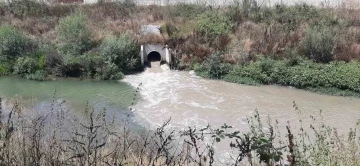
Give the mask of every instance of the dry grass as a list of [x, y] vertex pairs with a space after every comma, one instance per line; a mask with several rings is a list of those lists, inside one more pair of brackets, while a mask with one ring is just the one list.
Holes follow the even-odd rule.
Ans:
[[[178, 132], [168, 128], [169, 120], [154, 130], [131, 130], [128, 120], [117, 122], [109, 119], [105, 111], [94, 111], [88, 106], [80, 117], [67, 111], [64, 101], [60, 101], [54, 98], [48, 110], [39, 112], [27, 109], [22, 98], [18, 97], [7, 101], [2, 101], [0, 107], [1, 120], [0, 125], [0, 164], [5, 165], [109, 165], [187, 165], [250, 165], [284, 165], [289, 164], [294, 166], [311, 165], [356, 165], [360, 160], [360, 141], [355, 130], [350, 130], [347, 136], [339, 135], [337, 131], [329, 126], [324, 126], [321, 121], [314, 118], [310, 124], [303, 124], [299, 131], [287, 126], [287, 133], [280, 133], [281, 129], [269, 119], [265, 120], [261, 119], [257, 111], [255, 115], [248, 118], [249, 131], [244, 133], [236, 131], [225, 125], [220, 129], [213, 129], [209, 126], [204, 128], [189, 127], [188, 129]], [[230, 154], [232, 158], [222, 163], [218, 161], [219, 154], [214, 150], [218, 137], [221, 141], [235, 141]], [[262, 155], [277, 154], [277, 151], [281, 151], [283, 156], [280, 162], [275, 162], [273, 157], [266, 159], [261, 163], [257, 156]], [[300, 112], [295, 104], [295, 110]], [[259, 147], [259, 141], [263, 141]], [[210, 138], [208, 142], [205, 138]]]
[[[202, 36], [196, 34], [197, 21], [195, 15], [189, 18], [181, 17], [188, 15], [186, 8], [177, 8], [177, 6], [159, 6], [155, 5], [145, 6], [132, 6], [131, 4], [104, 3], [89, 5], [50, 5], [42, 17], [31, 17], [19, 18], [12, 14], [7, 9], [1, 8], [0, 17], [0, 24], [10, 24], [41, 40], [48, 40], [57, 45], [56, 33], [59, 19], [79, 10], [86, 14], [89, 22], [88, 24], [92, 31], [94, 41], [99, 43], [107, 36], [128, 33], [138, 39], [140, 43], [166, 43], [176, 51], [179, 55], [175, 55], [181, 59], [202, 59], [207, 56], [206, 54], [226, 50], [228, 55], [226, 55], [232, 63], [239, 62], [236, 57], [236, 54], [247, 54], [252, 55], [261, 54], [274, 56], [276, 58], [281, 58], [285, 56], [285, 50], [290, 49], [297, 50], [299, 54], [302, 54], [302, 49], [299, 43], [303, 40], [305, 31], [310, 25], [313, 20], [300, 22], [294, 30], [289, 30], [286, 24], [279, 23], [276, 19], [269, 22], [255, 21], [249, 18], [244, 18], [233, 28], [233, 32], [229, 39], [220, 37], [209, 44], [205, 43], [201, 43]], [[360, 60], [360, 51], [359, 47], [360, 41], [360, 10], [356, 1], [347, 1], [344, 5], [333, 8], [318, 8], [319, 12], [323, 13], [341, 21], [345, 20], [350, 26], [341, 25], [341, 23], [338, 28], [334, 28], [335, 34], [334, 60], [344, 60], [342, 61]], [[160, 36], [140, 36], [140, 26], [145, 24], [160, 25], [170, 28]], [[227, 8], [219, 9], [223, 13], [227, 13]], [[201, 10], [218, 10], [209, 8], [201, 8]], [[189, 58], [180, 58], [184, 55]]]

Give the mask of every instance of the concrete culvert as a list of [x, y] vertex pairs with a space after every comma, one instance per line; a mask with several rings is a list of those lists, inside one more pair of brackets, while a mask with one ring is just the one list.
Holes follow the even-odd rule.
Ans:
[[162, 61], [161, 60], [161, 56], [159, 52], [153, 51], [149, 53], [147, 57], [148, 62]]

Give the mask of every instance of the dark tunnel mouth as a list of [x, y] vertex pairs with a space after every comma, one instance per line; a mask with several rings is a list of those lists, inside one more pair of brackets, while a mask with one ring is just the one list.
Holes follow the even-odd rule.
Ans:
[[149, 53], [147, 57], [148, 62], [162, 61], [161, 60], [161, 56], [159, 52], [153, 51]]

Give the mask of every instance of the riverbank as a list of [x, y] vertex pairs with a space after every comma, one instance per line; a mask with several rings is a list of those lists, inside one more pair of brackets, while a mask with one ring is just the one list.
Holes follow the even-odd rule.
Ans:
[[[40, 166], [53, 164], [64, 165], [121, 165], [125, 164], [136, 165], [172, 165], [176, 166], [187, 165], [259, 165], [263, 164], [272, 165], [290, 165], [294, 166], [319, 165], [349, 165], [354, 166], [359, 163], [360, 157], [358, 151], [360, 143], [357, 137], [358, 132], [347, 125], [349, 131], [345, 131], [346, 135], [339, 134], [337, 129], [322, 123], [322, 119], [316, 119], [314, 115], [310, 122], [300, 118], [296, 121], [301, 121], [301, 127], [292, 125], [293, 121], [282, 127], [270, 119], [264, 120], [257, 110], [246, 118], [247, 130], [239, 130], [230, 124], [224, 124], [220, 127], [209, 126], [205, 127], [191, 126], [183, 130], [175, 129], [170, 125], [172, 121], [165, 121], [153, 130], [131, 130], [128, 119], [121, 121], [115, 121], [104, 118], [108, 115], [106, 110], [100, 111], [95, 111], [90, 108], [85, 108], [84, 116], [80, 118], [63, 109], [61, 101], [54, 101], [48, 109], [41, 114], [35, 112], [29, 115], [23, 114], [25, 110], [19, 97], [11, 100], [14, 107], [10, 108], [1, 106], [0, 133], [0, 163], [4, 165], [11, 165], [15, 163], [24, 165], [35, 164]], [[301, 117], [300, 106], [293, 103], [294, 111]], [[224, 154], [219, 151], [219, 147], [228, 151]]]
[[297, 59], [275, 60], [265, 57], [259, 57], [257, 61], [241, 65], [232, 65], [222, 62], [219, 57], [214, 57], [205, 61], [203, 64], [194, 66], [196, 74], [204, 78], [217, 79], [235, 83], [251, 85], [264, 85], [275, 84], [285, 86], [290, 86], [319, 93], [341, 96], [345, 96], [360, 97], [360, 62], [351, 62], [347, 63], [343, 62], [332, 62], [328, 64], [315, 63], [309, 60], [299, 58]]
[[[18, 75], [29, 79], [44, 80], [49, 76], [66, 77], [77, 77], [104, 80], [117, 80], [123, 78], [125, 74], [129, 74], [143, 70], [138, 56], [141, 44], [167, 44], [172, 50], [173, 61], [170, 65], [171, 69], [186, 70], [193, 69], [197, 66], [210, 62], [214, 56], [218, 56], [221, 66], [213, 71], [218, 78], [233, 82], [253, 84], [276, 84], [342, 95], [357, 96], [358, 90], [356, 81], [358, 68], [356, 66], [360, 58], [360, 17], [360, 10], [354, 9], [347, 6], [332, 8], [325, 6], [317, 7], [305, 4], [298, 4], [290, 6], [280, 4], [271, 6], [261, 5], [255, 1], [239, 0], [227, 6], [222, 6], [218, 8], [199, 4], [187, 4], [181, 3], [162, 6], [153, 5], [147, 6], [138, 5], [131, 1], [100, 3], [88, 5], [71, 4], [59, 5], [61, 4], [48, 5], [32, 1], [19, 0], [0, 4], [0, 75]], [[140, 30], [142, 25], [148, 24], [161, 25], [160, 31], [162, 35], [154, 36], [141, 36]], [[320, 76], [330, 70], [337, 76], [328, 75], [329, 78], [312, 79], [308, 72]], [[276, 61], [266, 62], [257, 62], [261, 56]], [[298, 59], [302, 59], [301, 64], [293, 64], [287, 65], [283, 63], [297, 63]], [[352, 67], [356, 72], [346, 72]], [[280, 73], [272, 69], [284, 71]], [[344, 79], [344, 83], [337, 81]], [[293, 72], [299, 70], [303, 73]]]

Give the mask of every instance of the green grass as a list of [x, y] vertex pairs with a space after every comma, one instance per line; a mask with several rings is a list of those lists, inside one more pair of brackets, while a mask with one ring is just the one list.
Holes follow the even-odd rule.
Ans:
[[294, 63], [293, 60], [275, 60], [268, 58], [260, 57], [256, 62], [252, 62], [246, 65], [233, 65], [231, 70], [226, 72], [222, 72], [220, 76], [218, 74], [215, 78], [212, 74], [211, 70], [217, 66], [224, 65], [224, 63], [217, 61], [217, 63], [212, 63], [211, 65], [204, 63], [195, 69], [196, 74], [205, 78], [213, 78], [235, 83], [251, 85], [265, 85], [274, 84], [286, 86], [290, 86], [319, 93], [340, 96], [347, 96], [360, 97], [360, 62], [354, 62], [347, 63], [343, 62], [333, 62], [326, 64], [316, 63], [312, 61], [303, 59], [298, 59], [298, 63]]

